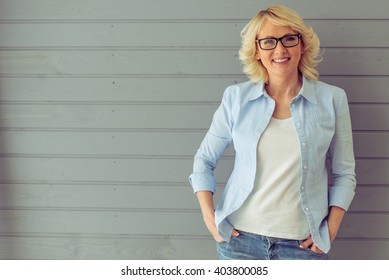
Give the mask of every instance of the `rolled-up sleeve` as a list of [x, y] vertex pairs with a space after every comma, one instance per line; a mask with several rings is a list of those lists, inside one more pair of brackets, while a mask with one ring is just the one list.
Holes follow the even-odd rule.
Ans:
[[336, 108], [336, 116], [335, 131], [329, 152], [332, 163], [332, 170], [333, 184], [330, 191], [329, 200], [330, 206], [337, 206], [347, 211], [352, 201], [355, 194], [356, 183], [355, 166], [355, 161], [353, 148], [352, 131], [349, 109], [346, 95], [343, 90]]
[[222, 101], [215, 113], [210, 127], [199, 148], [194, 158], [193, 172], [189, 177], [189, 181], [195, 193], [199, 191], [206, 190], [215, 193], [216, 189], [216, 179], [214, 173], [214, 171], [220, 158], [226, 149], [232, 142], [232, 132], [233, 122], [231, 114], [231, 87], [228, 87], [224, 93]]

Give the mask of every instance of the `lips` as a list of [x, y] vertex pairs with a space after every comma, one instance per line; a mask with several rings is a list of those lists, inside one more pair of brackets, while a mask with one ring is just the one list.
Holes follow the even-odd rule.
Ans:
[[273, 59], [273, 62], [279, 63], [283, 63], [291, 59], [289, 58], [280, 58], [276, 59]]

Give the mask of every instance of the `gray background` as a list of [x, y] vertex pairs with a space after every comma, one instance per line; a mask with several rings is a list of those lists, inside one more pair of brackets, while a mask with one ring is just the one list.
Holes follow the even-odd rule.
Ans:
[[[242, 73], [237, 54], [240, 44], [240, 31], [252, 15], [276, 1], [232, 0], [132, 0], [66, 0], [0, 0], [0, 259], [215, 259], [214, 245], [203, 223], [196, 200], [186, 179], [192, 168], [193, 156], [210, 123], [213, 114], [227, 85], [248, 80]], [[322, 80], [343, 87], [348, 94], [353, 124], [358, 180], [357, 195], [345, 219], [331, 254], [334, 259], [389, 259], [389, 132], [389, 27], [389, 2], [385, 0], [359, 1], [352, 0], [277, 1], [297, 11], [318, 32], [324, 51], [324, 59], [319, 68]], [[232, 167], [233, 155], [231, 148], [221, 161], [217, 173], [220, 193]]]

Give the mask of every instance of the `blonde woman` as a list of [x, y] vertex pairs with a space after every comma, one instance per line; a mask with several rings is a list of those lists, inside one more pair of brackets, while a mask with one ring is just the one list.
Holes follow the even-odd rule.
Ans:
[[[336, 236], [344, 215], [353, 199], [356, 185], [351, 125], [346, 94], [342, 89], [318, 81], [317, 65], [320, 45], [318, 37], [311, 28], [307, 27], [301, 17], [292, 10], [283, 6], [273, 6], [258, 13], [242, 31], [242, 46], [239, 54], [246, 73], [250, 81], [228, 87], [225, 91], [221, 104], [214, 115], [212, 123], [195, 156], [193, 171], [189, 180], [197, 196], [206, 226], [217, 243], [217, 251], [219, 259], [327, 259], [331, 244]], [[234, 168], [215, 210], [213, 196], [216, 189], [216, 180], [213, 172], [225, 149], [233, 143], [235, 151], [235, 161]], [[328, 189], [328, 172], [332, 173], [333, 181]], [[328, 171], [326, 166], [327, 158], [332, 162]]]

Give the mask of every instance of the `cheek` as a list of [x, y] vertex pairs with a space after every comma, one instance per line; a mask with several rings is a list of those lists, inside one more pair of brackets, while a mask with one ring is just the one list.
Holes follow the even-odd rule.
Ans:
[[270, 69], [272, 66], [272, 62], [271, 58], [267, 57], [267, 58], [261, 60], [263, 65], [266, 69]]
[[269, 64], [271, 60], [271, 55], [269, 53], [265, 52], [259, 52], [258, 55], [259, 58], [263, 64]]

